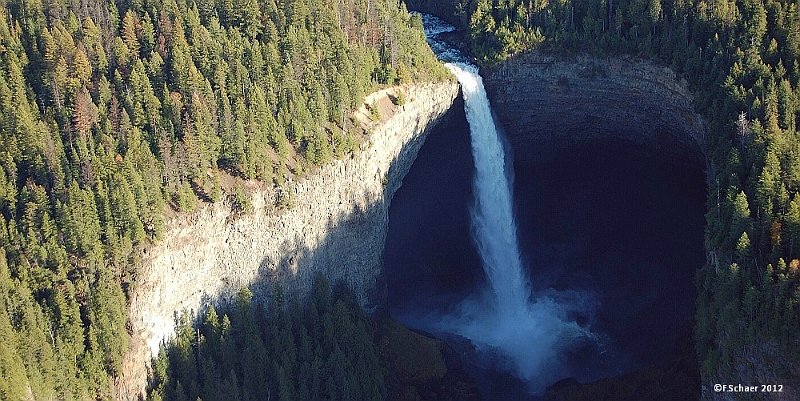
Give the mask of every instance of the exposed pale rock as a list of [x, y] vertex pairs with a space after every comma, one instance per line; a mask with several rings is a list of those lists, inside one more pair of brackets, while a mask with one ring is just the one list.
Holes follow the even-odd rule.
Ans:
[[369, 139], [353, 157], [332, 162], [290, 187], [293, 206], [286, 208], [278, 207], [278, 198], [286, 196], [272, 189], [255, 191], [252, 196], [253, 212], [238, 217], [224, 204], [207, 205], [199, 212], [170, 222], [164, 238], [145, 253], [131, 302], [129, 319], [132, 332], [131, 347], [124, 361], [123, 376], [117, 380], [118, 399], [134, 400], [145, 388], [150, 357], [156, 353], [160, 344], [174, 333], [176, 316], [184, 311], [196, 312], [213, 302], [228, 299], [244, 286], [252, 288], [256, 297], [268, 297], [272, 284], [278, 283], [289, 293], [302, 295], [308, 292], [317, 273], [322, 273], [332, 281], [345, 280], [354, 290], [363, 306], [372, 308], [384, 301], [385, 285], [381, 282], [382, 258], [387, 227], [389, 202], [414, 160], [430, 129], [449, 109], [458, 93], [456, 83], [444, 83], [405, 87], [407, 102], [384, 121], [373, 125]]

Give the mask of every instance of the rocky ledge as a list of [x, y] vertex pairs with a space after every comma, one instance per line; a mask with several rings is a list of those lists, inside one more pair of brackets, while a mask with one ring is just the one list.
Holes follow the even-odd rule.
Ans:
[[695, 157], [704, 151], [705, 122], [694, 110], [691, 96], [684, 82], [679, 82], [671, 70], [640, 60], [629, 58], [598, 59], [586, 56], [568, 59], [549, 56], [535, 52], [515, 57], [485, 72], [485, 85], [494, 110], [512, 145], [517, 159], [529, 157], [544, 158], [552, 151], [565, 148], [578, 141], [611, 137], [634, 141], [659, 151], [692, 153]]
[[[287, 293], [302, 295], [310, 290], [315, 274], [322, 273], [333, 282], [344, 280], [353, 288], [365, 307], [373, 308], [383, 302], [386, 287], [381, 281], [382, 259], [387, 227], [389, 202], [414, 160], [430, 129], [450, 108], [459, 91], [455, 82], [404, 87], [406, 103], [393, 108], [388, 106], [392, 94], [386, 91], [371, 95], [367, 101], [370, 107], [379, 107], [384, 118], [378, 122], [371, 122], [364, 107], [357, 116], [372, 133], [357, 153], [348, 158], [331, 162], [305, 179], [290, 186], [290, 194], [273, 189], [255, 190], [252, 195], [253, 212], [237, 216], [226, 204], [207, 205], [197, 213], [170, 221], [164, 239], [145, 253], [131, 302], [129, 316], [131, 346], [123, 362], [123, 374], [116, 382], [118, 400], [136, 400], [145, 389], [150, 359], [158, 350], [159, 345], [174, 333], [176, 317], [185, 311], [193, 314], [204, 309], [210, 303], [224, 301], [244, 287], [251, 287], [256, 297], [268, 297], [273, 286], [278, 283]], [[392, 108], [391, 116], [384, 112]]]

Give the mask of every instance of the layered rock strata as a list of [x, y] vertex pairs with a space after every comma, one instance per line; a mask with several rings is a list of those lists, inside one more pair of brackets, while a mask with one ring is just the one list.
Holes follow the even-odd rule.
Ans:
[[135, 400], [145, 389], [150, 359], [158, 350], [159, 345], [174, 333], [176, 318], [187, 310], [191, 316], [212, 303], [224, 302], [244, 287], [250, 287], [256, 297], [268, 298], [274, 285], [280, 285], [287, 293], [301, 296], [309, 292], [316, 274], [321, 273], [333, 282], [343, 280], [352, 287], [365, 307], [374, 308], [383, 301], [386, 286], [381, 282], [382, 258], [388, 223], [388, 208], [391, 199], [413, 162], [431, 127], [446, 114], [458, 94], [456, 83], [441, 83], [402, 88], [407, 102], [401, 106], [389, 107], [391, 92], [382, 91], [367, 98], [368, 105], [392, 112], [377, 122], [371, 122], [363, 107], [357, 116], [371, 133], [355, 154], [345, 159], [331, 162], [297, 183], [288, 186], [289, 190], [255, 189], [251, 196], [253, 211], [243, 215], [236, 215], [229, 205], [222, 203], [207, 205], [193, 215], [172, 219], [163, 239], [144, 254], [131, 302], [129, 316], [131, 347], [123, 363], [123, 375], [116, 382], [118, 399]]
[[[603, 138], [619, 138], [643, 144], [655, 151], [697, 156], [704, 152], [706, 127], [703, 119], [694, 110], [692, 99], [685, 82], [678, 81], [671, 70], [640, 60], [629, 58], [600, 59], [588, 57], [558, 58], [534, 52], [516, 57], [485, 72], [485, 85], [495, 111], [518, 160], [532, 157], [545, 158], [555, 150], [568, 147], [575, 142]], [[536, 151], [544, 148], [547, 153]]]

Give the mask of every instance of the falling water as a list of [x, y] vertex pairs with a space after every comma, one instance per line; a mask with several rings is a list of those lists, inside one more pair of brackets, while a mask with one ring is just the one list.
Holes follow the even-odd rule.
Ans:
[[514, 221], [510, 183], [506, 175], [506, 164], [504, 147], [496, 128], [482, 80], [477, 67], [463, 63], [447, 63], [448, 67], [456, 76], [461, 85], [465, 104], [465, 109], [471, 132], [471, 144], [476, 171], [474, 180], [475, 196], [471, 217], [475, 240], [493, 293], [495, 297], [497, 311], [511, 318], [518, 317], [525, 312], [528, 298], [530, 292], [525, 277], [520, 259], [516, 233], [516, 225]]
[[473, 237], [482, 260], [489, 287], [485, 292], [464, 300], [458, 313], [440, 318], [435, 325], [438, 330], [459, 334], [469, 339], [481, 349], [505, 356], [518, 376], [528, 381], [533, 391], [540, 391], [562, 374], [561, 353], [581, 340], [592, 338], [592, 334], [570, 319], [570, 313], [588, 309], [580, 295], [550, 291], [534, 296], [528, 283], [520, 256], [513, 210], [513, 199], [503, 142], [497, 129], [478, 68], [467, 61], [458, 51], [435, 39], [436, 35], [453, 29], [436, 18], [423, 15], [426, 31], [433, 49], [455, 75], [462, 87], [466, 114], [471, 133], [471, 144], [476, 173], [474, 180], [474, 201], [471, 213]]

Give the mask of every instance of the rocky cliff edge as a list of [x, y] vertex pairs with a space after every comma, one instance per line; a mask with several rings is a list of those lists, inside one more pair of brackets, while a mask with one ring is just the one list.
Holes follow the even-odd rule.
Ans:
[[628, 57], [604, 59], [586, 56], [556, 57], [534, 52], [517, 56], [487, 71], [485, 81], [488, 95], [518, 159], [528, 157], [545, 158], [555, 149], [568, 147], [575, 142], [603, 138], [617, 138], [643, 144], [656, 151], [679, 153], [696, 157], [704, 152], [706, 125], [700, 115], [695, 112], [691, 95], [685, 83], [678, 80], [672, 71], [645, 61]]
[[[403, 87], [405, 102], [401, 106], [387, 107], [393, 91], [382, 91], [369, 96], [356, 116], [371, 134], [354, 155], [331, 162], [301, 181], [288, 186], [289, 193], [271, 188], [254, 191], [251, 196], [253, 212], [238, 216], [225, 203], [209, 204], [193, 215], [172, 219], [163, 239], [144, 253], [129, 311], [130, 349], [123, 362], [123, 374], [116, 382], [117, 399], [136, 400], [145, 390], [151, 357], [157, 353], [160, 344], [174, 333], [176, 317], [186, 311], [193, 315], [213, 302], [223, 302], [244, 287], [251, 287], [256, 297], [268, 297], [274, 284], [280, 284], [286, 292], [302, 296], [310, 290], [315, 275], [322, 272], [332, 283], [343, 279], [353, 288], [365, 307], [374, 308], [382, 303], [386, 285], [381, 281], [382, 259], [387, 227], [389, 202], [413, 162], [430, 129], [450, 108], [459, 91], [456, 82]], [[382, 118], [372, 121], [366, 107], [380, 107]]]

